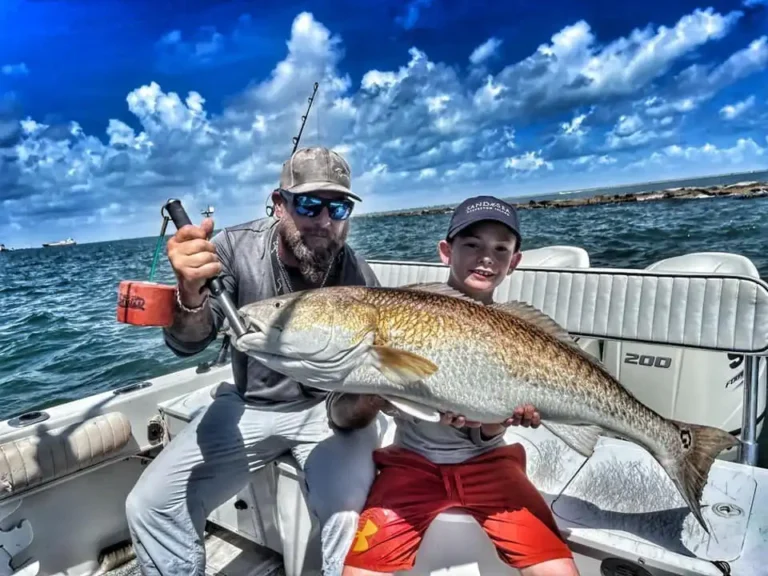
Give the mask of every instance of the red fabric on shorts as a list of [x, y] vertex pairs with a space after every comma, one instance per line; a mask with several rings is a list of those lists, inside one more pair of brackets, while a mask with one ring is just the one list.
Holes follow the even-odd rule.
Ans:
[[546, 502], [526, 475], [526, 458], [524, 449], [519, 443], [498, 448], [459, 464], [439, 465], [410, 450], [393, 446], [374, 451], [374, 459], [379, 471], [359, 521], [358, 531], [346, 559], [347, 566], [382, 572], [412, 569], [422, 539], [430, 524], [438, 514], [450, 508], [459, 508], [474, 517], [490, 537], [504, 562], [519, 569], [553, 559], [572, 558], [572, 554], [562, 537]]

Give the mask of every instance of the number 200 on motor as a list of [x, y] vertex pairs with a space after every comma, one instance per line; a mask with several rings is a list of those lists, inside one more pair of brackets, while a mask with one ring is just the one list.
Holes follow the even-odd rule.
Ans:
[[672, 358], [661, 356], [647, 355], [643, 355], [628, 352], [625, 356], [624, 363], [638, 365], [648, 367], [655, 367], [665, 369], [669, 368], [672, 362]]

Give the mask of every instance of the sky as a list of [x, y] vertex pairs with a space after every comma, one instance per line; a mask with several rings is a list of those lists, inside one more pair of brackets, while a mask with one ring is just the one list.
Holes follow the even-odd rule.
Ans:
[[344, 154], [352, 166], [352, 186], [363, 199], [356, 214], [453, 202], [481, 193], [506, 197], [644, 181], [768, 168], [768, 0], [616, 2], [612, 0], [573, 1], [407, 0], [224, 1], [202, 0], [1, 0], [0, 17], [0, 243], [19, 248], [70, 237], [83, 242], [156, 235], [159, 230], [161, 205], [170, 197], [180, 198], [194, 220], [208, 203], [215, 205], [217, 227], [263, 217], [266, 198], [275, 187], [316, 81], [320, 84], [300, 144], [329, 146]]

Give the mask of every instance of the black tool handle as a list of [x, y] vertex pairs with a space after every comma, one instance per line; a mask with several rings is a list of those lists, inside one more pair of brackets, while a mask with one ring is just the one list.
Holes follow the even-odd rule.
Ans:
[[[219, 300], [231, 327], [238, 337], [244, 335], [246, 331], [234, 305], [225, 290], [222, 282], [218, 277], [214, 277], [207, 280], [205, 285], [210, 290], [211, 294]], [[181, 203], [179, 199], [169, 199], [164, 208], [178, 230], [187, 225], [193, 224]]]
[[166, 211], [173, 222], [177, 229], [179, 229], [186, 225], [191, 225], [192, 223], [181, 203], [179, 199], [169, 199], [165, 206]]

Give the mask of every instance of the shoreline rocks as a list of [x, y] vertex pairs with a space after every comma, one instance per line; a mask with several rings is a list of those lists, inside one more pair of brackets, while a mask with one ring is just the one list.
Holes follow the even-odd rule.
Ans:
[[[689, 200], [722, 197], [745, 199], [758, 198], [768, 196], [768, 182], [745, 182], [736, 184], [708, 187], [697, 187], [675, 188], [634, 193], [614, 194], [599, 194], [588, 197], [547, 199], [541, 200], [531, 200], [524, 202], [515, 202], [513, 198], [504, 198], [519, 210], [536, 209], [567, 208], [585, 206], [639, 202], [651, 202], [663, 200]], [[442, 205], [438, 206], [356, 215], [356, 218], [392, 216], [417, 216], [443, 214], [449, 214], [453, 212], [455, 205]]]

